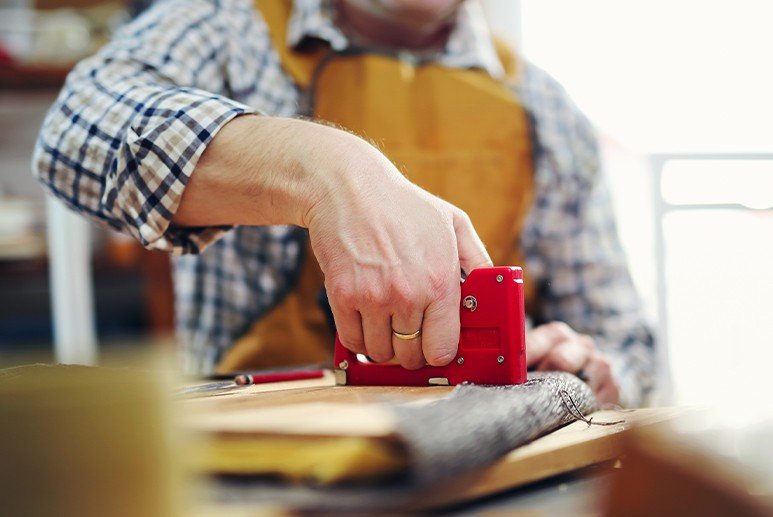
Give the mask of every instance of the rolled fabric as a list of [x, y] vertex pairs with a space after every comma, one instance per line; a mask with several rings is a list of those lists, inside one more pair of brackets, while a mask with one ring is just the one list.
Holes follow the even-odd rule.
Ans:
[[560, 372], [531, 373], [526, 384], [507, 386], [483, 386], [466, 384], [457, 386], [450, 396], [421, 406], [402, 405], [393, 407], [397, 417], [397, 432], [403, 444], [407, 447], [412, 477], [417, 484], [426, 484], [483, 465], [500, 457], [509, 451], [535, 439], [598, 409], [598, 404], [589, 386], [574, 375]]

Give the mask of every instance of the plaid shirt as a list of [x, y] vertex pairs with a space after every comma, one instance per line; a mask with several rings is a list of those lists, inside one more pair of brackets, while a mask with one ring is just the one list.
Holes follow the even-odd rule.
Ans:
[[[51, 192], [75, 210], [137, 238], [146, 248], [173, 253], [178, 329], [186, 370], [201, 373], [211, 372], [226, 349], [260, 316], [277, 304], [292, 286], [301, 260], [305, 230], [289, 226], [182, 228], [169, 224], [199, 158], [218, 130], [236, 116], [252, 112], [281, 116], [298, 115], [299, 89], [281, 66], [263, 18], [254, 9], [252, 0], [162, 0], [119, 32], [98, 54], [83, 61], [72, 71], [42, 127], [32, 165], [37, 176]], [[528, 279], [537, 284], [540, 306], [533, 323], [558, 320], [594, 337], [601, 350], [610, 356], [626, 404], [637, 404], [652, 386], [653, 344], [616, 232], [615, 220], [600, 169], [597, 142], [590, 124], [576, 109], [560, 86], [540, 70], [524, 60], [517, 92], [533, 123], [536, 200], [521, 236]], [[497, 77], [503, 74], [481, 12], [476, 2], [466, 2], [445, 48], [436, 60], [449, 67], [480, 67]], [[297, 0], [289, 24], [288, 45], [295, 45], [308, 35], [325, 40], [336, 50], [347, 48], [348, 40], [334, 23], [329, 0]]]

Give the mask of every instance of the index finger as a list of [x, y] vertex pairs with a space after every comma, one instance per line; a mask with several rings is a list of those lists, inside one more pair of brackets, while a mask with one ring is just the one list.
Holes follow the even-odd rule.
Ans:
[[453, 222], [456, 235], [460, 264], [465, 274], [469, 274], [472, 270], [483, 267], [492, 267], [493, 263], [482, 241], [475, 230], [468, 215], [460, 210], [454, 211]]
[[434, 300], [429, 305], [425, 310], [422, 327], [422, 344], [423, 354], [428, 364], [435, 366], [444, 366], [451, 362], [457, 354], [460, 334], [460, 316], [459, 311], [460, 289], [455, 294], [451, 293]]

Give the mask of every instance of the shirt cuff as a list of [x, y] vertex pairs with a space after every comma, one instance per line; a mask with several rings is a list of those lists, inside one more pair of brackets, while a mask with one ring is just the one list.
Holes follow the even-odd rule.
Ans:
[[108, 175], [104, 202], [119, 219], [124, 222], [125, 228], [147, 248], [177, 254], [198, 253], [218, 239], [230, 227], [178, 227], [171, 224], [189, 180], [203, 152], [221, 128], [234, 118], [242, 114], [255, 113], [254, 109], [226, 98], [191, 88], [175, 88], [159, 92], [143, 103], [129, 124], [127, 137], [116, 164]]

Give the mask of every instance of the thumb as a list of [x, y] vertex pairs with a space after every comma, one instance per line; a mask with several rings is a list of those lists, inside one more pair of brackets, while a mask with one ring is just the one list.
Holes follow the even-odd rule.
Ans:
[[474, 269], [484, 267], [492, 267], [493, 263], [483, 243], [475, 230], [469, 217], [465, 212], [459, 209], [455, 209], [453, 213], [454, 227], [457, 243], [460, 264], [465, 273], [468, 274]]

